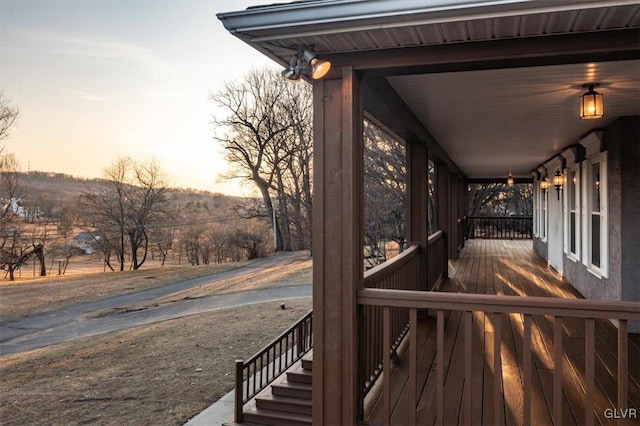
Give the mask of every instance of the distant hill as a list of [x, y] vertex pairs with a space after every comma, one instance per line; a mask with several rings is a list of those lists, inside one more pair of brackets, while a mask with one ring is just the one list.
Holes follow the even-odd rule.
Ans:
[[[90, 192], [95, 192], [103, 179], [85, 179], [66, 174], [36, 171], [22, 172], [21, 181], [25, 189], [24, 203], [28, 205], [39, 208], [46, 216], [55, 217], [58, 210], [65, 205], [78, 205], [81, 193]], [[182, 210], [196, 210], [211, 218], [217, 218], [227, 220], [235, 215], [235, 208], [246, 200], [245, 198], [232, 196], [200, 190], [176, 188], [171, 188], [169, 192], [170, 198], [174, 204]]]

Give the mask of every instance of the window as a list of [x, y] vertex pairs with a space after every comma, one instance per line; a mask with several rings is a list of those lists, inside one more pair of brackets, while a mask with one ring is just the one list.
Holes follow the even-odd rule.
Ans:
[[565, 184], [565, 222], [564, 226], [565, 232], [565, 252], [571, 260], [579, 261], [580, 251], [580, 193], [579, 168], [576, 166], [566, 169]]
[[607, 188], [607, 158], [606, 152], [597, 155], [583, 162], [582, 168], [584, 177], [583, 194], [583, 244], [584, 248], [583, 262], [591, 272], [600, 277], [608, 277], [608, 241]]

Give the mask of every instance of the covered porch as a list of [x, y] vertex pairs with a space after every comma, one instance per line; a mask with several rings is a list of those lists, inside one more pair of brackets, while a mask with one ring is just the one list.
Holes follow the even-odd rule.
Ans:
[[[449, 310], [432, 309], [429, 316], [413, 319], [416, 332], [414, 337], [410, 328], [397, 356], [391, 354], [387, 362], [391, 377], [384, 377], [364, 400], [364, 417], [369, 424], [491, 424], [495, 425], [536, 424], [611, 424], [624, 415], [617, 407], [630, 409], [626, 416], [640, 409], [640, 335], [629, 335], [629, 342], [610, 321], [602, 318], [601, 313], [612, 318], [625, 315], [611, 306], [607, 315], [605, 309], [586, 314], [571, 303], [577, 300], [587, 303], [579, 292], [547, 265], [546, 261], [535, 252], [531, 240], [476, 240], [468, 241], [459, 258], [450, 263], [448, 280], [441, 286], [441, 292], [488, 295], [523, 296], [539, 302], [541, 298], [555, 298], [547, 303], [532, 304], [492, 305], [489, 299], [470, 298]], [[383, 302], [365, 289], [362, 300], [366, 306], [370, 301], [381, 306], [398, 306], [403, 302], [391, 298]], [[393, 342], [392, 324], [394, 316], [403, 316], [399, 311], [410, 309], [393, 307], [389, 311], [389, 328], [386, 332]], [[436, 307], [438, 302], [427, 303], [428, 298], [420, 302]], [[575, 316], [569, 313], [575, 307]]]
[[[313, 82], [314, 197], [313, 202], [313, 326], [312, 419], [316, 425], [354, 424], [368, 420], [375, 423], [502, 424], [543, 422], [592, 424], [609, 421], [602, 410], [613, 409], [612, 416], [637, 417], [638, 390], [636, 345], [629, 342], [627, 328], [638, 326], [639, 304], [638, 226], [638, 128], [640, 113], [640, 4], [623, 0], [496, 1], [462, 0], [419, 2], [383, 0], [317, 0], [259, 7], [219, 16], [229, 31], [286, 67], [285, 74]], [[365, 274], [363, 266], [364, 220], [363, 130], [366, 119], [406, 146], [406, 251]], [[475, 241], [463, 248], [468, 183], [505, 181], [510, 174], [516, 182], [533, 183], [535, 189], [533, 233], [537, 255], [522, 243]], [[581, 120], [578, 100], [589, 83], [598, 83], [606, 99], [606, 114], [595, 120]], [[298, 73], [303, 64], [309, 68], [316, 57], [331, 62], [331, 70], [319, 80]], [[571, 276], [573, 284], [594, 290], [585, 301], [547, 266]], [[409, 377], [404, 385], [395, 385], [390, 373], [396, 364]], [[557, 189], [542, 186], [556, 175], [560, 180]], [[428, 178], [431, 163], [435, 170], [433, 195]], [[417, 321], [421, 310], [433, 318]], [[572, 199], [564, 194], [573, 181]]]

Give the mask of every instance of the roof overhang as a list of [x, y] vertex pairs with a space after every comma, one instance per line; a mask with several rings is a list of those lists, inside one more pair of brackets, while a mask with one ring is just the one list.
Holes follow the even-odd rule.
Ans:
[[[264, 6], [217, 15], [230, 32], [285, 67], [299, 46], [312, 46], [321, 57], [331, 60], [337, 70], [342, 65], [353, 66], [368, 84], [362, 86], [393, 93], [385, 98], [370, 96], [369, 112], [378, 117], [389, 114], [387, 103], [403, 102], [411, 118], [411, 123], [389, 120], [391, 129], [403, 137], [434, 138], [469, 178], [484, 179], [505, 175], [511, 167], [515, 176], [528, 177], [531, 169], [563, 148], [576, 142], [594, 126], [603, 127], [619, 116], [640, 114], [640, 4], [635, 0], [567, 0], [515, 1], [493, 0], [437, 0], [418, 2], [407, 0], [316, 0]], [[607, 105], [604, 120], [577, 120], [573, 105], [588, 79], [601, 82]], [[523, 95], [535, 100], [540, 106], [522, 106]], [[469, 102], [484, 102], [483, 107], [477, 111], [469, 107]], [[497, 117], [508, 116], [501, 124]], [[494, 118], [494, 126], [486, 126]]]

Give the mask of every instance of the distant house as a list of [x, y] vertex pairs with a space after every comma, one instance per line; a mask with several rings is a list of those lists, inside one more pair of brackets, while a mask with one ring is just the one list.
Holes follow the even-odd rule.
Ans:
[[81, 232], [73, 238], [72, 245], [82, 250], [86, 255], [94, 254], [97, 242], [100, 240], [100, 237], [90, 232]]

